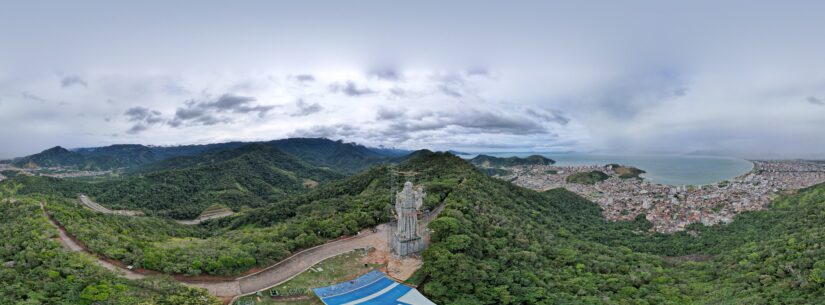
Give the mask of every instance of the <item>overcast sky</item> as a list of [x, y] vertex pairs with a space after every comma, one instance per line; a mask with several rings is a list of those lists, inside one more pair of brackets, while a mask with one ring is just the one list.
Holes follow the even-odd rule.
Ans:
[[331, 1], [327, 2], [239, 1], [132, 1], [22, 1], [4, 3], [0, 15], [0, 158], [22, 156], [54, 146], [83, 147], [123, 143], [165, 145], [298, 137], [326, 137], [368, 144], [417, 149], [576, 151], [618, 153], [695, 153], [758, 157], [825, 157], [825, 1], [778, 1], [495, 1]]

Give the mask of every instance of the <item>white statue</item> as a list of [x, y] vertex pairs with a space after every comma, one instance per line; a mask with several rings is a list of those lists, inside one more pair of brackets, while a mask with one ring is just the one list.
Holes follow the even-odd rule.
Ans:
[[396, 194], [396, 200], [395, 207], [398, 220], [398, 228], [397, 234], [400, 240], [407, 240], [419, 237], [417, 213], [422, 205], [425, 194], [422, 186], [420, 186], [413, 188], [413, 184], [409, 181], [405, 183], [402, 191]]

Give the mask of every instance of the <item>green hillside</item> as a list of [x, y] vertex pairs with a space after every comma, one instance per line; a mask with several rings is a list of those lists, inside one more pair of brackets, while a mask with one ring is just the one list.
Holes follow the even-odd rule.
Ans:
[[[488, 177], [471, 164], [450, 154], [418, 151], [394, 169], [419, 172], [415, 182], [427, 185], [426, 209], [443, 202], [447, 206], [439, 218], [431, 223], [433, 245], [423, 253], [424, 266], [416, 275], [420, 290], [438, 304], [809, 304], [825, 303], [825, 212], [825, 184], [776, 199], [769, 210], [740, 214], [732, 224], [708, 227], [696, 224], [687, 231], [669, 235], [653, 233], [643, 215], [631, 222], [606, 222], [597, 205], [563, 188], [539, 193]], [[289, 254], [388, 220], [391, 177], [388, 167], [375, 167], [358, 175], [320, 185], [314, 190], [287, 196], [283, 200], [193, 228], [150, 217], [129, 217], [98, 214], [76, 208], [70, 199], [51, 198], [48, 205], [55, 217], [82, 241], [89, 243], [93, 250], [134, 265], [170, 273], [199, 274], [235, 274], [285, 258]], [[20, 192], [34, 191], [72, 193], [72, 184], [38, 178], [12, 179], [27, 184]]]
[[65, 166], [76, 167], [82, 169], [96, 169], [97, 165], [94, 160], [78, 153], [70, 151], [60, 146], [57, 146], [33, 155], [13, 160], [12, 164], [18, 167], [48, 167]]
[[570, 175], [565, 178], [566, 182], [571, 183], [583, 184], [587, 184], [591, 185], [608, 179], [609, 177], [607, 174], [601, 171], [594, 170], [589, 172], [581, 172], [575, 173]]
[[244, 206], [251, 207], [261, 206], [269, 202], [277, 201], [287, 195], [302, 192], [308, 190], [304, 184], [307, 179], [318, 182], [324, 182], [341, 178], [340, 174], [313, 167], [268, 145], [262, 144], [249, 144], [234, 150], [209, 153], [176, 159], [182, 167], [152, 172], [118, 181], [108, 182], [89, 187], [88, 193], [100, 203], [109, 207], [119, 209], [137, 209], [151, 215], [162, 215], [180, 219], [189, 219], [197, 217], [204, 209], [214, 204], [222, 204], [236, 210]]
[[469, 160], [471, 163], [480, 167], [508, 167], [524, 165], [551, 165], [555, 163], [555, 161], [551, 159], [538, 155], [532, 155], [524, 158], [516, 157], [512, 157], [502, 158], [485, 155], [479, 155]]
[[265, 143], [273, 146], [310, 164], [315, 166], [324, 167], [346, 174], [351, 174], [359, 172], [378, 164], [389, 162], [390, 159], [404, 154], [399, 151], [372, 149], [353, 143], [346, 143], [342, 141], [335, 141], [323, 138], [289, 138], [287, 139], [276, 140]]
[[222, 303], [199, 289], [192, 289], [163, 278], [156, 278], [144, 280], [126, 280], [93, 262], [94, 258], [85, 254], [68, 252], [53, 238], [57, 236], [57, 230], [51, 226], [35, 201], [28, 199], [19, 199], [16, 203], [5, 202], [0, 193], [0, 237], [0, 261], [4, 262], [0, 270], [0, 304], [103, 304], [216, 305]]

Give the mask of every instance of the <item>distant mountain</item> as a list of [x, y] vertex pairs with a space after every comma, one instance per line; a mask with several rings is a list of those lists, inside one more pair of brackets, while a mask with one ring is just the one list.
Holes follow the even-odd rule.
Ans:
[[450, 150], [446, 151], [457, 156], [467, 156], [472, 155], [472, 154], [464, 152], [452, 150]]
[[36, 154], [21, 158], [15, 159], [11, 163], [18, 167], [26, 167], [30, 168], [35, 167], [46, 167], [65, 166], [76, 167], [82, 169], [94, 169], [98, 168], [96, 158], [90, 158], [78, 153], [70, 151], [60, 146], [56, 146]]
[[522, 165], [551, 165], [555, 163], [555, 161], [551, 159], [538, 155], [532, 155], [525, 158], [515, 157], [500, 158], [487, 155], [479, 155], [469, 160], [471, 163], [480, 167], [508, 167]]
[[166, 146], [149, 146], [134, 144], [125, 144], [91, 148], [80, 148], [73, 151], [94, 159], [98, 162], [101, 168], [133, 168], [174, 157], [195, 155], [204, 152], [237, 148], [247, 144], [242, 142], [229, 142], [223, 143], [196, 145]]
[[220, 150], [187, 157], [179, 157], [162, 162], [179, 165], [112, 182], [105, 182], [91, 187], [89, 192], [100, 204], [117, 209], [137, 209], [151, 215], [162, 215], [180, 219], [194, 218], [210, 205], [219, 204], [228, 206], [236, 211], [243, 206], [255, 207], [279, 200], [287, 195], [306, 191], [318, 184], [337, 179], [343, 178], [343, 175], [328, 170], [315, 167], [292, 156], [267, 143], [254, 143], [230, 150]]
[[411, 153], [413, 151], [395, 148], [391, 148], [380, 146], [378, 147], [369, 147], [369, 149], [375, 152], [385, 156], [393, 157], [397, 157], [407, 155]]
[[171, 157], [192, 155], [213, 150], [237, 148], [247, 143], [230, 142], [215, 144], [174, 146], [166, 147], [148, 146], [133, 144], [127, 144], [90, 148], [82, 148], [71, 150], [58, 146], [48, 149], [36, 154], [11, 160], [12, 164], [18, 167], [72, 167], [85, 170], [102, 170], [124, 168], [128, 169], [163, 160]]
[[274, 140], [266, 143], [274, 146], [281, 150], [298, 158], [312, 165], [328, 168], [342, 173], [349, 174], [356, 173], [377, 164], [389, 162], [390, 158], [397, 157], [397, 155], [384, 151], [372, 149], [362, 145], [354, 143], [348, 143], [341, 141], [335, 141], [324, 138], [287, 138], [289, 139]]
[[[321, 138], [290, 138], [265, 142], [233, 142], [198, 145], [164, 146], [148, 146], [136, 144], [121, 144], [102, 147], [82, 148], [71, 150], [58, 146], [30, 156], [15, 159], [10, 162], [19, 167], [53, 167], [58, 166], [92, 170], [123, 169], [145, 172], [170, 168], [180, 168], [189, 166], [193, 164], [175, 164], [179, 162], [207, 162], [202, 159], [178, 159], [158, 164], [153, 164], [172, 158], [192, 156], [203, 153], [232, 150], [248, 144], [258, 143], [275, 147], [314, 166], [325, 167], [342, 173], [351, 174], [358, 172], [378, 163], [387, 162], [388, 159], [406, 155], [409, 151], [390, 148], [371, 148], [354, 143], [348, 143]], [[221, 155], [212, 155], [212, 157], [230, 157], [232, 153]], [[137, 169], [145, 165], [146, 169]]]

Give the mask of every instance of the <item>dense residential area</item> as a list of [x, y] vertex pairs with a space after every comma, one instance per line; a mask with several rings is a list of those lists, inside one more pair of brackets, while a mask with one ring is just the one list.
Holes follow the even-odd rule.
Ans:
[[[820, 183], [825, 182], [825, 164], [815, 162], [792, 160], [783, 161], [752, 161], [754, 165], [750, 172], [730, 180], [707, 185], [696, 185], [673, 186], [658, 184], [642, 179], [621, 178], [619, 173], [615, 172], [611, 166], [568, 166], [536, 165], [508, 167], [509, 174], [498, 177], [518, 185], [540, 191], [561, 187], [568, 189], [599, 204], [603, 211], [604, 217], [611, 220], [632, 220], [642, 213], [653, 225], [653, 229], [658, 232], [667, 233], [683, 230], [692, 223], [700, 223], [707, 225], [731, 222], [735, 215], [747, 211], [756, 211], [766, 209], [771, 201], [779, 195], [785, 193], [791, 193]], [[581, 172], [603, 171], [610, 178], [591, 184], [569, 182], [568, 177]]]

